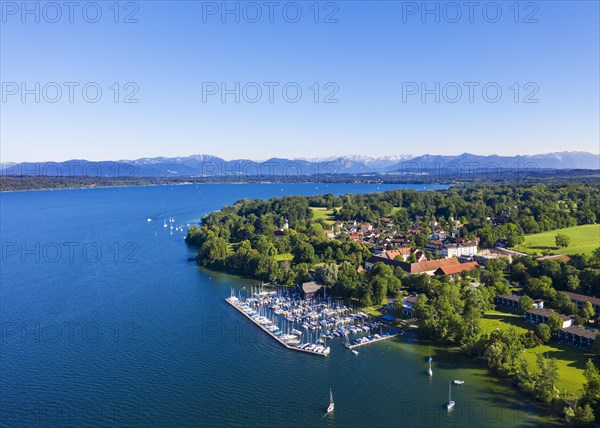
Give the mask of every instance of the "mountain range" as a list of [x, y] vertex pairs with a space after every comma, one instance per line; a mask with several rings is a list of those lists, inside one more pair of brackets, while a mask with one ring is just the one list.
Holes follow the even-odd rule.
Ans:
[[39, 162], [5, 163], [0, 164], [0, 174], [7, 176], [80, 176], [103, 177], [176, 177], [251, 176], [301, 176], [351, 174], [351, 175], [412, 173], [427, 174], [440, 169], [460, 169], [464, 171], [487, 171], [497, 169], [541, 170], [566, 169], [600, 169], [600, 155], [587, 152], [569, 151], [534, 155], [519, 155], [511, 156], [463, 154], [453, 156], [428, 154], [420, 156], [401, 155], [380, 157], [358, 156], [344, 156], [325, 158], [292, 159], [278, 158], [256, 161], [246, 159], [226, 160], [215, 156], [203, 154], [184, 157], [160, 157], [131, 160], [105, 161], [94, 162], [85, 160], [71, 160], [59, 162]]

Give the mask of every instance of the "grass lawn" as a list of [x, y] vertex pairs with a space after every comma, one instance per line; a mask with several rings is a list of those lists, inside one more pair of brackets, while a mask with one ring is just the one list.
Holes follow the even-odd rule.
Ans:
[[293, 259], [293, 255], [290, 253], [286, 253], [282, 254], [278, 254], [273, 257], [275, 261], [290, 261]]
[[329, 209], [322, 207], [311, 207], [312, 212], [313, 210], [313, 215], [315, 220], [322, 219], [328, 224], [334, 224], [335, 220], [333, 214], [333, 209]]
[[502, 329], [507, 329], [511, 326], [516, 327], [520, 333], [525, 333], [530, 330], [533, 330], [533, 326], [524, 322], [523, 317], [519, 315], [510, 313], [495, 311], [489, 311], [484, 314], [480, 320], [480, 325], [484, 333], [490, 333], [497, 328]]
[[[553, 342], [546, 345], [542, 345], [525, 351], [524, 357], [532, 371], [537, 370], [536, 365], [536, 353], [545, 353], [547, 357], [554, 358], [557, 360], [558, 371], [560, 382], [560, 389], [574, 395], [579, 395], [585, 381], [584, 374], [584, 370], [587, 359], [591, 358], [592, 354], [577, 348]], [[496, 311], [488, 311], [480, 320], [480, 324], [484, 332], [489, 333], [497, 328], [506, 329], [511, 325], [517, 327], [520, 333], [524, 333], [529, 330], [533, 330], [534, 326], [524, 322], [522, 316], [515, 314]]]
[[[594, 249], [600, 247], [600, 223], [593, 225], [584, 225], [567, 228], [530, 235], [526, 235], [524, 243], [514, 248], [518, 251], [529, 253], [541, 252], [545, 250], [551, 251], [554, 254], [579, 254], [577, 253], [591, 254]], [[555, 235], [561, 233], [568, 235], [571, 239], [571, 244], [565, 248], [558, 248], [555, 243]]]
[[559, 382], [558, 388], [562, 391], [566, 391], [575, 396], [579, 396], [583, 387], [585, 380], [584, 374], [585, 364], [588, 359], [593, 357], [592, 354], [580, 349], [565, 345], [552, 342], [549, 344], [526, 350], [524, 357], [531, 369], [536, 371], [536, 354], [543, 353], [548, 357], [556, 359], [558, 368]]
[[375, 306], [365, 307], [361, 308], [362, 311], [372, 316], [379, 317], [383, 315], [383, 309], [384, 305], [373, 305]]

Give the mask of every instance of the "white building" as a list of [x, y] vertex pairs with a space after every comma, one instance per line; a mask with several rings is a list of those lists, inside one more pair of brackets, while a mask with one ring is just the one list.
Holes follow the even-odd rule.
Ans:
[[438, 255], [444, 258], [448, 258], [464, 256], [473, 256], [477, 254], [478, 250], [478, 246], [477, 242], [473, 241], [463, 243], [445, 244], [438, 250]]

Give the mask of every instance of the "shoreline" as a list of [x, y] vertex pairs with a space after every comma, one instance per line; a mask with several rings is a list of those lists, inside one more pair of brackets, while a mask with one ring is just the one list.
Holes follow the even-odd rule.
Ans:
[[426, 189], [427, 190], [445, 190], [458, 183], [433, 183], [411, 182], [404, 183], [388, 182], [381, 182], [357, 181], [336, 181], [332, 182], [326, 181], [307, 181], [287, 182], [283, 181], [255, 182], [248, 181], [236, 182], [216, 182], [196, 182], [149, 184], [108, 185], [104, 186], [93, 186], [64, 187], [15, 190], [4, 190], [0, 189], [0, 194], [7, 193], [17, 193], [34, 192], [57, 191], [80, 190], [108, 189], [123, 188], [152, 187], [177, 186], [204, 185], [248, 185], [252, 184], [259, 185], [288, 184], [344, 184], [383, 185], [399, 185], [412, 186], [416, 185], [429, 186], [440, 186], [440, 188]]

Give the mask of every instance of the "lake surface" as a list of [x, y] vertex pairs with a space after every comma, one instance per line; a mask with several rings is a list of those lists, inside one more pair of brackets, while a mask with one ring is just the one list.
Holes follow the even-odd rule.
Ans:
[[[548, 411], [493, 376], [475, 362], [443, 348], [432, 347], [434, 377], [426, 377], [428, 345], [409, 336], [360, 347], [357, 357], [333, 340], [327, 359], [284, 349], [223, 301], [232, 287], [240, 288], [253, 282], [205, 270], [186, 260], [194, 254], [184, 245], [184, 233], [163, 228], [163, 221], [175, 217], [175, 225], [199, 222], [201, 216], [239, 199], [291, 195], [362, 193], [405, 188], [430, 189], [434, 186], [342, 184], [310, 184], [197, 185], [0, 193], [0, 237], [2, 244], [0, 303], [2, 326], [0, 365], [1, 420], [3, 426], [313, 426], [508, 427], [559, 424]], [[464, 379], [466, 385], [452, 388], [455, 410], [447, 414], [448, 384], [453, 379]], [[332, 387], [336, 405], [334, 414], [323, 416]]]

